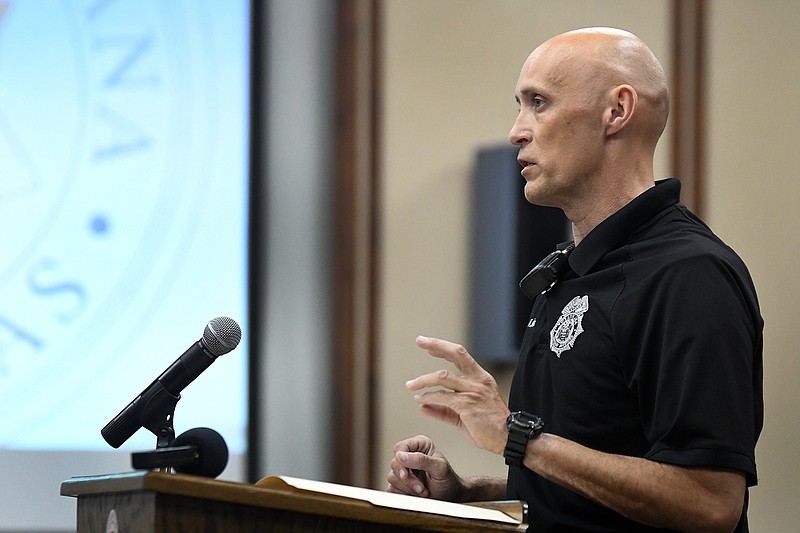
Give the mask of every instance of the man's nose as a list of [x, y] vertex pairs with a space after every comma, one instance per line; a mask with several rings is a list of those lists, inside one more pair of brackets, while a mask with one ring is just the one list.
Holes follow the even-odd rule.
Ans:
[[531, 138], [529, 129], [522, 123], [520, 116], [518, 116], [515, 121], [508, 135], [508, 138], [511, 143], [515, 145], [522, 145], [530, 141]]

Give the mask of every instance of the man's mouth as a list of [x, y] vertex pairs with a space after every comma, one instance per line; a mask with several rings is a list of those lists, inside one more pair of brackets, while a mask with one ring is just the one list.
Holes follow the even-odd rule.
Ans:
[[526, 159], [518, 156], [517, 160], [519, 165], [524, 168], [535, 165], [535, 162]]

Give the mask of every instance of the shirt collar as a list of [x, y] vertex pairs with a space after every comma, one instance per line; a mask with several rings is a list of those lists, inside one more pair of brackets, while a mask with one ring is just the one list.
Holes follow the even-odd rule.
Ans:
[[658, 213], [664, 209], [679, 204], [681, 184], [679, 180], [672, 178], [655, 182], [656, 186], [647, 190], [602, 222], [587, 235], [569, 256], [570, 267], [580, 276], [584, 276], [609, 252], [613, 250], [616, 246]]

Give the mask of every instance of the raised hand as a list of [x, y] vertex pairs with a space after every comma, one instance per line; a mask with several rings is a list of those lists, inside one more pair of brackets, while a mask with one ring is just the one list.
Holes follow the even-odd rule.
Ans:
[[441, 387], [440, 389], [417, 393], [414, 398], [421, 406], [421, 410], [424, 414], [456, 426], [473, 442], [479, 447], [498, 454], [503, 454], [508, 435], [506, 421], [509, 410], [494, 378], [476, 362], [463, 346], [448, 341], [420, 336], [416, 340], [417, 345], [433, 356], [447, 360], [459, 370], [457, 374], [445, 369], [409, 380], [405, 385], [410, 391], [418, 391], [433, 387]]

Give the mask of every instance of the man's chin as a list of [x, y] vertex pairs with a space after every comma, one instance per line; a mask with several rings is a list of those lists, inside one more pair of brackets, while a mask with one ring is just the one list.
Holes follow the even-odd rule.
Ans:
[[526, 201], [534, 205], [546, 207], [558, 207], [552, 203], [554, 202], [548, 200], [548, 195], [538, 188], [534, 187], [532, 183], [527, 183], [524, 189], [524, 194]]

